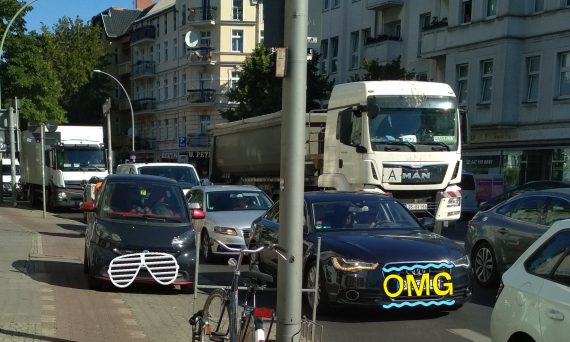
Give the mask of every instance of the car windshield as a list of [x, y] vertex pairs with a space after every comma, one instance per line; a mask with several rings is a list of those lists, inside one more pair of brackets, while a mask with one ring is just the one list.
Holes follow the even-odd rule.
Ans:
[[185, 213], [184, 203], [181, 190], [178, 186], [144, 182], [114, 182], [107, 184], [100, 206], [100, 216], [104, 218], [115, 219], [152, 220], [170, 222], [186, 222], [187, 220]]
[[139, 174], [150, 175], [165, 177], [176, 180], [180, 185], [184, 189], [189, 189], [194, 186], [199, 185], [199, 181], [193, 168], [186, 166], [145, 166], [139, 168]]
[[393, 229], [416, 230], [422, 228], [412, 215], [398, 202], [394, 200], [374, 200], [355, 200], [320, 202], [316, 202], [312, 204], [312, 208], [314, 216], [314, 226], [317, 231], [332, 230], [358, 230], [381, 229]]
[[271, 201], [263, 191], [254, 191], [246, 190], [242, 191], [236, 190], [234, 191], [217, 191], [207, 192], [206, 199], [206, 210], [210, 212], [217, 211], [231, 211], [254, 210], [266, 210], [270, 208], [272, 204]]

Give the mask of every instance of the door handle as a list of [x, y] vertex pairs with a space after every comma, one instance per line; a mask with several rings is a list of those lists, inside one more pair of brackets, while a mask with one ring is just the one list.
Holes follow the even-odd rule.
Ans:
[[508, 233], [508, 229], [504, 228], [500, 228], [499, 230], [498, 228], [498, 232], [502, 234], [504, 234]]
[[546, 312], [546, 316], [554, 320], [559, 321], [563, 321], [564, 319], [564, 314], [554, 309], [548, 309]]

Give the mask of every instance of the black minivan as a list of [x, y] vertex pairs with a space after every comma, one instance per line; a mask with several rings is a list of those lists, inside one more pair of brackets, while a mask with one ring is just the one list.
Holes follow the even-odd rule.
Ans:
[[[105, 180], [95, 203], [91, 201], [82, 203], [82, 209], [94, 212], [94, 219], [89, 221], [86, 231], [85, 244], [84, 270], [87, 274], [89, 287], [99, 289], [111, 280], [109, 268], [113, 260], [121, 256], [159, 252], [168, 255], [173, 264], [172, 279], [167, 283], [180, 286], [182, 292], [193, 293], [195, 257], [195, 237], [187, 206], [180, 185], [174, 180], [163, 177], [125, 174], [126, 175], [110, 175]], [[135, 282], [158, 283], [157, 274], [166, 272], [154, 270], [147, 265], [143, 266], [144, 256], [128, 275], [124, 275], [130, 283]], [[117, 285], [113, 277], [113, 284]]]

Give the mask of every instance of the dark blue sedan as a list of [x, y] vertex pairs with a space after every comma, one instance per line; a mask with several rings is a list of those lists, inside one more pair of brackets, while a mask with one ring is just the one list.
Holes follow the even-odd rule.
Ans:
[[[472, 272], [469, 260], [461, 246], [451, 240], [431, 232], [421, 223], [428, 223], [425, 218], [420, 221], [397, 200], [381, 194], [362, 192], [307, 192], [305, 196], [305, 228], [304, 241], [303, 280], [304, 288], [314, 288], [316, 273], [317, 238], [321, 237], [321, 246], [318, 311], [325, 311], [333, 304], [372, 306], [388, 309], [415, 307], [434, 307], [445, 310], [454, 310], [462, 306], [471, 297], [472, 281]], [[279, 228], [279, 202], [252, 223], [253, 234], [250, 245], [255, 246], [278, 242]], [[249, 266], [277, 275], [277, 255], [265, 250], [251, 258]], [[310, 307], [314, 306], [314, 295], [308, 294], [306, 299]]]

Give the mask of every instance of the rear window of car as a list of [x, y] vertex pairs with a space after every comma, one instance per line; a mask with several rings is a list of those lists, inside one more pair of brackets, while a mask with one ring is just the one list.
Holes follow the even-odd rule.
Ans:
[[466, 190], [475, 190], [475, 181], [473, 176], [472, 175], [464, 174], [462, 176], [460, 185], [461, 189]]
[[175, 180], [180, 183], [182, 188], [188, 189], [194, 186], [199, 185], [199, 181], [196, 175], [195, 171], [192, 167], [184, 166], [146, 166], [142, 167], [139, 167], [139, 173], [144, 175], [148, 175], [159, 176], [169, 178]]

